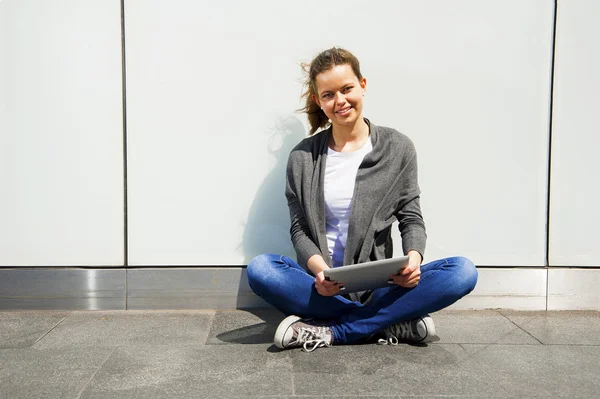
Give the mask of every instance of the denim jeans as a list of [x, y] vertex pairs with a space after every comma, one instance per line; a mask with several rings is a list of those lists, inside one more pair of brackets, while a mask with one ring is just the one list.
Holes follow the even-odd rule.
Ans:
[[320, 295], [316, 290], [313, 276], [288, 257], [271, 254], [257, 256], [248, 265], [247, 271], [250, 288], [260, 297], [287, 315], [291, 314], [325, 320], [332, 331], [335, 344], [352, 343], [372, 335], [397, 322], [408, 320], [445, 308], [472, 291], [476, 284], [478, 274], [473, 262], [462, 257], [453, 257], [434, 261], [421, 266], [421, 274], [420, 281], [416, 287], [406, 288], [394, 285], [374, 290], [371, 299], [364, 305], [339, 295], [329, 297]]

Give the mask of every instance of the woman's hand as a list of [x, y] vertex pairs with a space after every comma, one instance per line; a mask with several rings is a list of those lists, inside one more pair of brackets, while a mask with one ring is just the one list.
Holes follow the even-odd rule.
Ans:
[[334, 281], [330, 281], [326, 280], [323, 271], [321, 271], [316, 275], [315, 282], [315, 287], [317, 291], [320, 295], [327, 296], [333, 296], [339, 294], [342, 286]]
[[334, 281], [326, 281], [323, 271], [329, 269], [329, 267], [324, 260], [321, 255], [312, 255], [308, 260], [307, 265], [310, 271], [316, 276], [315, 281], [315, 287], [317, 291], [320, 295], [327, 296], [333, 296], [339, 294], [341, 286]]
[[422, 258], [419, 252], [412, 250], [408, 252], [409, 259], [407, 267], [401, 270], [400, 274], [391, 277], [391, 283], [402, 287], [409, 288], [415, 287], [419, 282], [421, 273], [420, 269], [420, 265], [422, 261]]

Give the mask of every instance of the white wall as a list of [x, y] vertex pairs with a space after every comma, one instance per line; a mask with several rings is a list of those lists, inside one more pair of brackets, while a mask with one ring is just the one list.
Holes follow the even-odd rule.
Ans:
[[423, 212], [428, 231], [427, 260], [460, 254], [469, 257], [479, 266], [544, 266], [545, 258], [548, 134], [553, 6], [551, 1], [522, 2], [441, 1], [437, 2], [401, 2], [392, 18], [398, 19], [398, 26], [393, 29], [390, 42], [374, 49], [368, 59], [371, 78], [369, 113], [381, 123], [396, 127], [412, 137], [418, 149]]
[[252, 2], [233, 0], [219, 2], [127, 0], [126, 5], [128, 100], [129, 262], [133, 265], [243, 265], [256, 254], [267, 251], [291, 254], [283, 186], [285, 160], [291, 147], [306, 134], [305, 118], [292, 111], [300, 106], [299, 61], [309, 61], [319, 50], [338, 44], [357, 53], [368, 81], [366, 114], [374, 123], [395, 127], [412, 137], [419, 151], [424, 213], [429, 231], [428, 259], [460, 253], [469, 256], [479, 265], [544, 266], [549, 92], [553, 1], [522, 2], [436, 1], [426, 3], [409, 1], [373, 2], [351, 1], [344, 3], [344, 19], [340, 19], [339, 4], [310, 1], [296, 7], [276, 0]]
[[116, 266], [124, 264], [123, 213], [123, 161], [120, 20], [119, 0], [65, 0], [57, 1], [5, 0], [0, 3], [0, 266]]
[[550, 236], [550, 266], [600, 266], [599, 228], [600, 224], [600, 155], [600, 121], [598, 114], [600, 107], [600, 26], [598, 22], [600, 15], [600, 3], [593, 0], [559, 1], [557, 25], [553, 122]]
[[[276, 252], [292, 255], [283, 187], [287, 152], [307, 133], [307, 121], [293, 110], [300, 107], [301, 77], [298, 62], [309, 61], [318, 51], [337, 44], [358, 54], [368, 81], [366, 115], [375, 123], [394, 127], [412, 137], [419, 154], [423, 210], [429, 232], [427, 259], [457, 254], [469, 256], [480, 266], [545, 266], [547, 170], [553, 7], [552, 0], [487, 2], [473, 0], [435, 1], [346, 2], [342, 21], [338, 4], [309, 1], [295, 6], [275, 0], [186, 1], [126, 0], [129, 265], [241, 265], [260, 252]], [[0, 8], [0, 266], [122, 265], [124, 248], [120, 1], [2, 0]], [[597, 186], [593, 182], [600, 165], [595, 159], [598, 99], [598, 29], [594, 23], [600, 13], [596, 1], [559, 1], [554, 101], [550, 246], [550, 265], [598, 266], [600, 257], [594, 238], [600, 211], [596, 210]]]

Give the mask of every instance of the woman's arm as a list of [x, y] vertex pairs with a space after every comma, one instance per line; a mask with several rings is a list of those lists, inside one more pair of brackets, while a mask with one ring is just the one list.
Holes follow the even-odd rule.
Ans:
[[307, 261], [307, 266], [312, 273], [316, 276], [315, 281], [315, 287], [318, 293], [324, 296], [333, 296], [339, 294], [343, 286], [339, 285], [334, 281], [329, 281], [325, 280], [323, 271], [330, 268], [326, 263], [321, 255], [314, 255]]
[[420, 207], [420, 202], [419, 195], [404, 205], [401, 209], [397, 211], [395, 215], [399, 223], [398, 227], [401, 234], [403, 251], [406, 254], [413, 250], [419, 253], [422, 260], [426, 245], [426, 241], [427, 237], [426, 230]]
[[316, 276], [320, 273], [330, 268], [326, 263], [321, 255], [313, 255], [308, 259], [307, 266], [311, 273]]
[[400, 275], [392, 276], [393, 284], [408, 288], [416, 286], [420, 280], [420, 266], [423, 260], [423, 255], [425, 247], [426, 237], [425, 225], [421, 213], [419, 203], [419, 197], [416, 197], [395, 214], [399, 222], [399, 228], [402, 239], [403, 251], [409, 258], [408, 266], [401, 271]]
[[315, 287], [318, 293], [325, 296], [333, 296], [339, 294], [342, 287], [333, 281], [327, 281], [324, 276], [323, 271], [329, 268], [322, 256], [319, 250], [312, 240], [309, 229], [306, 225], [306, 221], [298, 204], [295, 200], [290, 207], [292, 223], [291, 230], [292, 240], [298, 256], [299, 264], [303, 266], [302, 259], [308, 256], [305, 264], [307, 269], [315, 276]]
[[[400, 275], [392, 277], [392, 282], [397, 285], [408, 288], [416, 286], [420, 280], [420, 266], [423, 260], [427, 236], [420, 206], [420, 201], [418, 183], [417, 163], [416, 152], [406, 164], [405, 172], [409, 179], [405, 184], [415, 188], [414, 191], [417, 194], [394, 213], [399, 223], [399, 229], [401, 234], [402, 240], [403, 251], [409, 258], [408, 266], [401, 271]], [[414, 146], [412, 146], [413, 151], [414, 153]]]
[[408, 266], [403, 269], [399, 275], [392, 276], [392, 283], [406, 288], [410, 288], [416, 286], [420, 280], [421, 271], [420, 270], [420, 266], [422, 261], [422, 257], [420, 253], [414, 250], [410, 250], [407, 254], [409, 258]]
[[323, 259], [319, 248], [314, 241], [309, 227], [302, 196], [300, 195], [302, 188], [303, 170], [303, 160], [300, 155], [296, 151], [292, 151], [288, 160], [286, 175], [286, 186], [285, 193], [287, 200], [290, 216], [291, 227], [290, 228], [291, 240], [297, 255], [299, 264], [303, 267], [311, 271], [308, 264], [309, 259], [315, 255], [319, 255]]

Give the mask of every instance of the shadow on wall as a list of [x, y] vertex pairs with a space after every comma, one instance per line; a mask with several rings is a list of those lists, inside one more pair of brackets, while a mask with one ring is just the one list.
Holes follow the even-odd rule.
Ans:
[[268, 144], [268, 153], [276, 159], [276, 164], [262, 183], [251, 206], [244, 232], [242, 245], [246, 265], [257, 255], [265, 253], [272, 253], [289, 256], [295, 259], [295, 253], [290, 238], [289, 230], [290, 224], [289, 213], [285, 196], [285, 178], [288, 156], [291, 151], [306, 135], [306, 130], [300, 119], [294, 116], [290, 116], [277, 121]]

